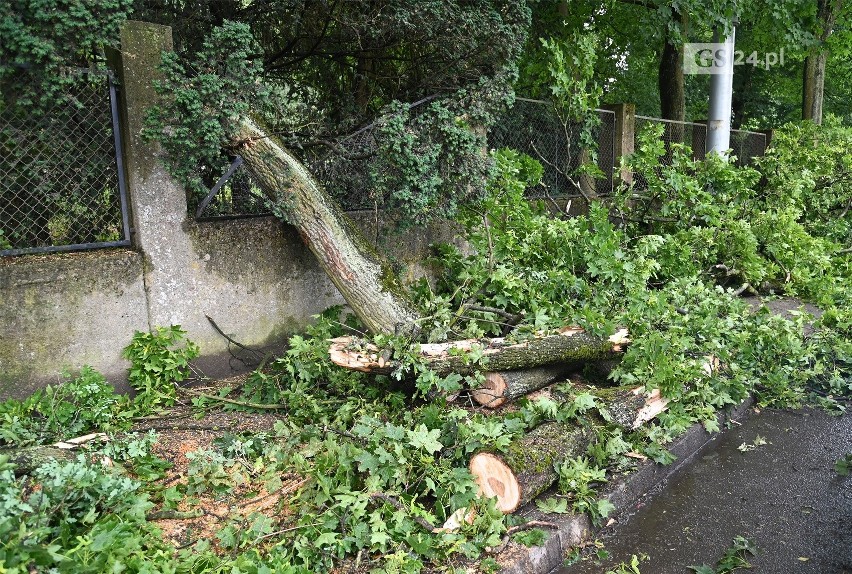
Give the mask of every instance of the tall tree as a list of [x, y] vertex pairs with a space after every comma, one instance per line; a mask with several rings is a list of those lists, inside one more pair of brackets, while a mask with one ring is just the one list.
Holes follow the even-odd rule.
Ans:
[[844, 0], [817, 0], [815, 42], [804, 61], [802, 89], [802, 118], [822, 124], [826, 65], [828, 56], [827, 44], [835, 29], [836, 22], [843, 8]]

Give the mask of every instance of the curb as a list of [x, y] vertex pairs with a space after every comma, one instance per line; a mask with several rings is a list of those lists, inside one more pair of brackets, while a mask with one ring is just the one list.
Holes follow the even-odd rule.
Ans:
[[[649, 461], [641, 466], [636, 472], [617, 479], [601, 492], [617, 509], [612, 516], [617, 517], [631, 510], [640, 500], [660, 487], [669, 479], [690, 463], [703, 447], [714, 440], [724, 431], [724, 424], [731, 420], [738, 421], [747, 417], [754, 402], [750, 397], [738, 406], [723, 412], [717, 416], [722, 431], [712, 434], [707, 432], [700, 423], [696, 423], [670, 445], [669, 449], [678, 459], [670, 466], [663, 466]], [[533, 503], [520, 510], [519, 515], [528, 520], [542, 520], [552, 522], [559, 528], [550, 535], [542, 546], [527, 547], [513, 542], [495, 558], [501, 566], [500, 574], [547, 574], [562, 566], [567, 552], [592, 537], [595, 531], [587, 515], [569, 515], [554, 520], [553, 515], [542, 513]]]

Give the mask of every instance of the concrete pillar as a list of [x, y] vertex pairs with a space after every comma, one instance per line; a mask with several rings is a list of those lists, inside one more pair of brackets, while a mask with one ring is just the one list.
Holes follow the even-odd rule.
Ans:
[[181, 324], [190, 329], [199, 319], [192, 311], [192, 303], [200, 294], [191, 268], [198, 264], [183, 230], [187, 217], [187, 203], [184, 189], [167, 172], [161, 158], [161, 146], [142, 137], [147, 110], [158, 100], [153, 83], [162, 77], [158, 69], [162, 53], [173, 49], [171, 27], [128, 20], [121, 29], [121, 62], [119, 71], [124, 112], [125, 144], [127, 179], [133, 226], [133, 245], [145, 254], [145, 282], [151, 327]]
[[162, 160], [164, 153], [159, 145], [142, 137], [147, 110], [158, 100], [153, 83], [162, 77], [158, 69], [163, 52], [173, 49], [171, 29], [165, 26], [128, 20], [122, 28], [120, 55], [112, 54], [110, 60], [120, 77], [128, 191], [132, 215], [134, 248], [144, 255], [144, 280], [149, 328], [179, 324], [200, 347], [202, 355], [195, 363], [209, 376], [227, 376], [232, 368], [240, 368], [239, 362], [230, 363], [228, 342], [209, 324], [208, 315], [229, 335], [244, 344], [256, 347], [278, 346], [286, 337], [328, 306], [343, 302], [337, 291], [301, 243], [296, 233], [273, 218], [198, 224], [187, 210], [186, 191], [167, 172]]
[[[615, 142], [614, 157], [614, 163], [617, 167], [621, 163], [621, 158], [634, 152], [635, 138], [635, 104], [629, 103], [612, 104], [603, 107], [605, 109], [613, 111], [615, 115], [614, 138]], [[620, 170], [620, 179], [626, 184], [632, 183], [633, 175], [631, 171], [627, 169]]]

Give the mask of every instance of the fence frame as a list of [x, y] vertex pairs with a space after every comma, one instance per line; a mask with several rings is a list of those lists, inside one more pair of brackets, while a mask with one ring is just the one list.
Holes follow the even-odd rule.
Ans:
[[113, 136], [113, 143], [115, 150], [115, 163], [121, 212], [122, 228], [123, 239], [115, 241], [85, 243], [0, 250], [0, 256], [13, 256], [20, 255], [54, 253], [88, 250], [115, 247], [131, 247], [131, 235], [132, 231], [129, 221], [129, 206], [124, 166], [123, 148], [121, 138], [121, 125], [120, 120], [118, 86], [112, 70], [101, 72], [88, 69], [78, 69], [78, 71], [93, 74], [103, 74], [107, 77]]

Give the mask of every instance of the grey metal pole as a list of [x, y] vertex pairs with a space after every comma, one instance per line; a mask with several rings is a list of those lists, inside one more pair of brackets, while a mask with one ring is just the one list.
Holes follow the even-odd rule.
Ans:
[[[734, 59], [735, 39], [735, 27], [732, 27], [730, 34], [719, 47], [724, 51], [725, 64], [719, 68], [718, 72], [711, 75], [710, 84], [710, 100], [707, 126], [706, 149], [708, 154], [714, 152], [727, 158], [727, 152], [730, 147], [730, 139]], [[714, 43], [719, 43], [720, 34], [718, 29], [714, 35]]]

